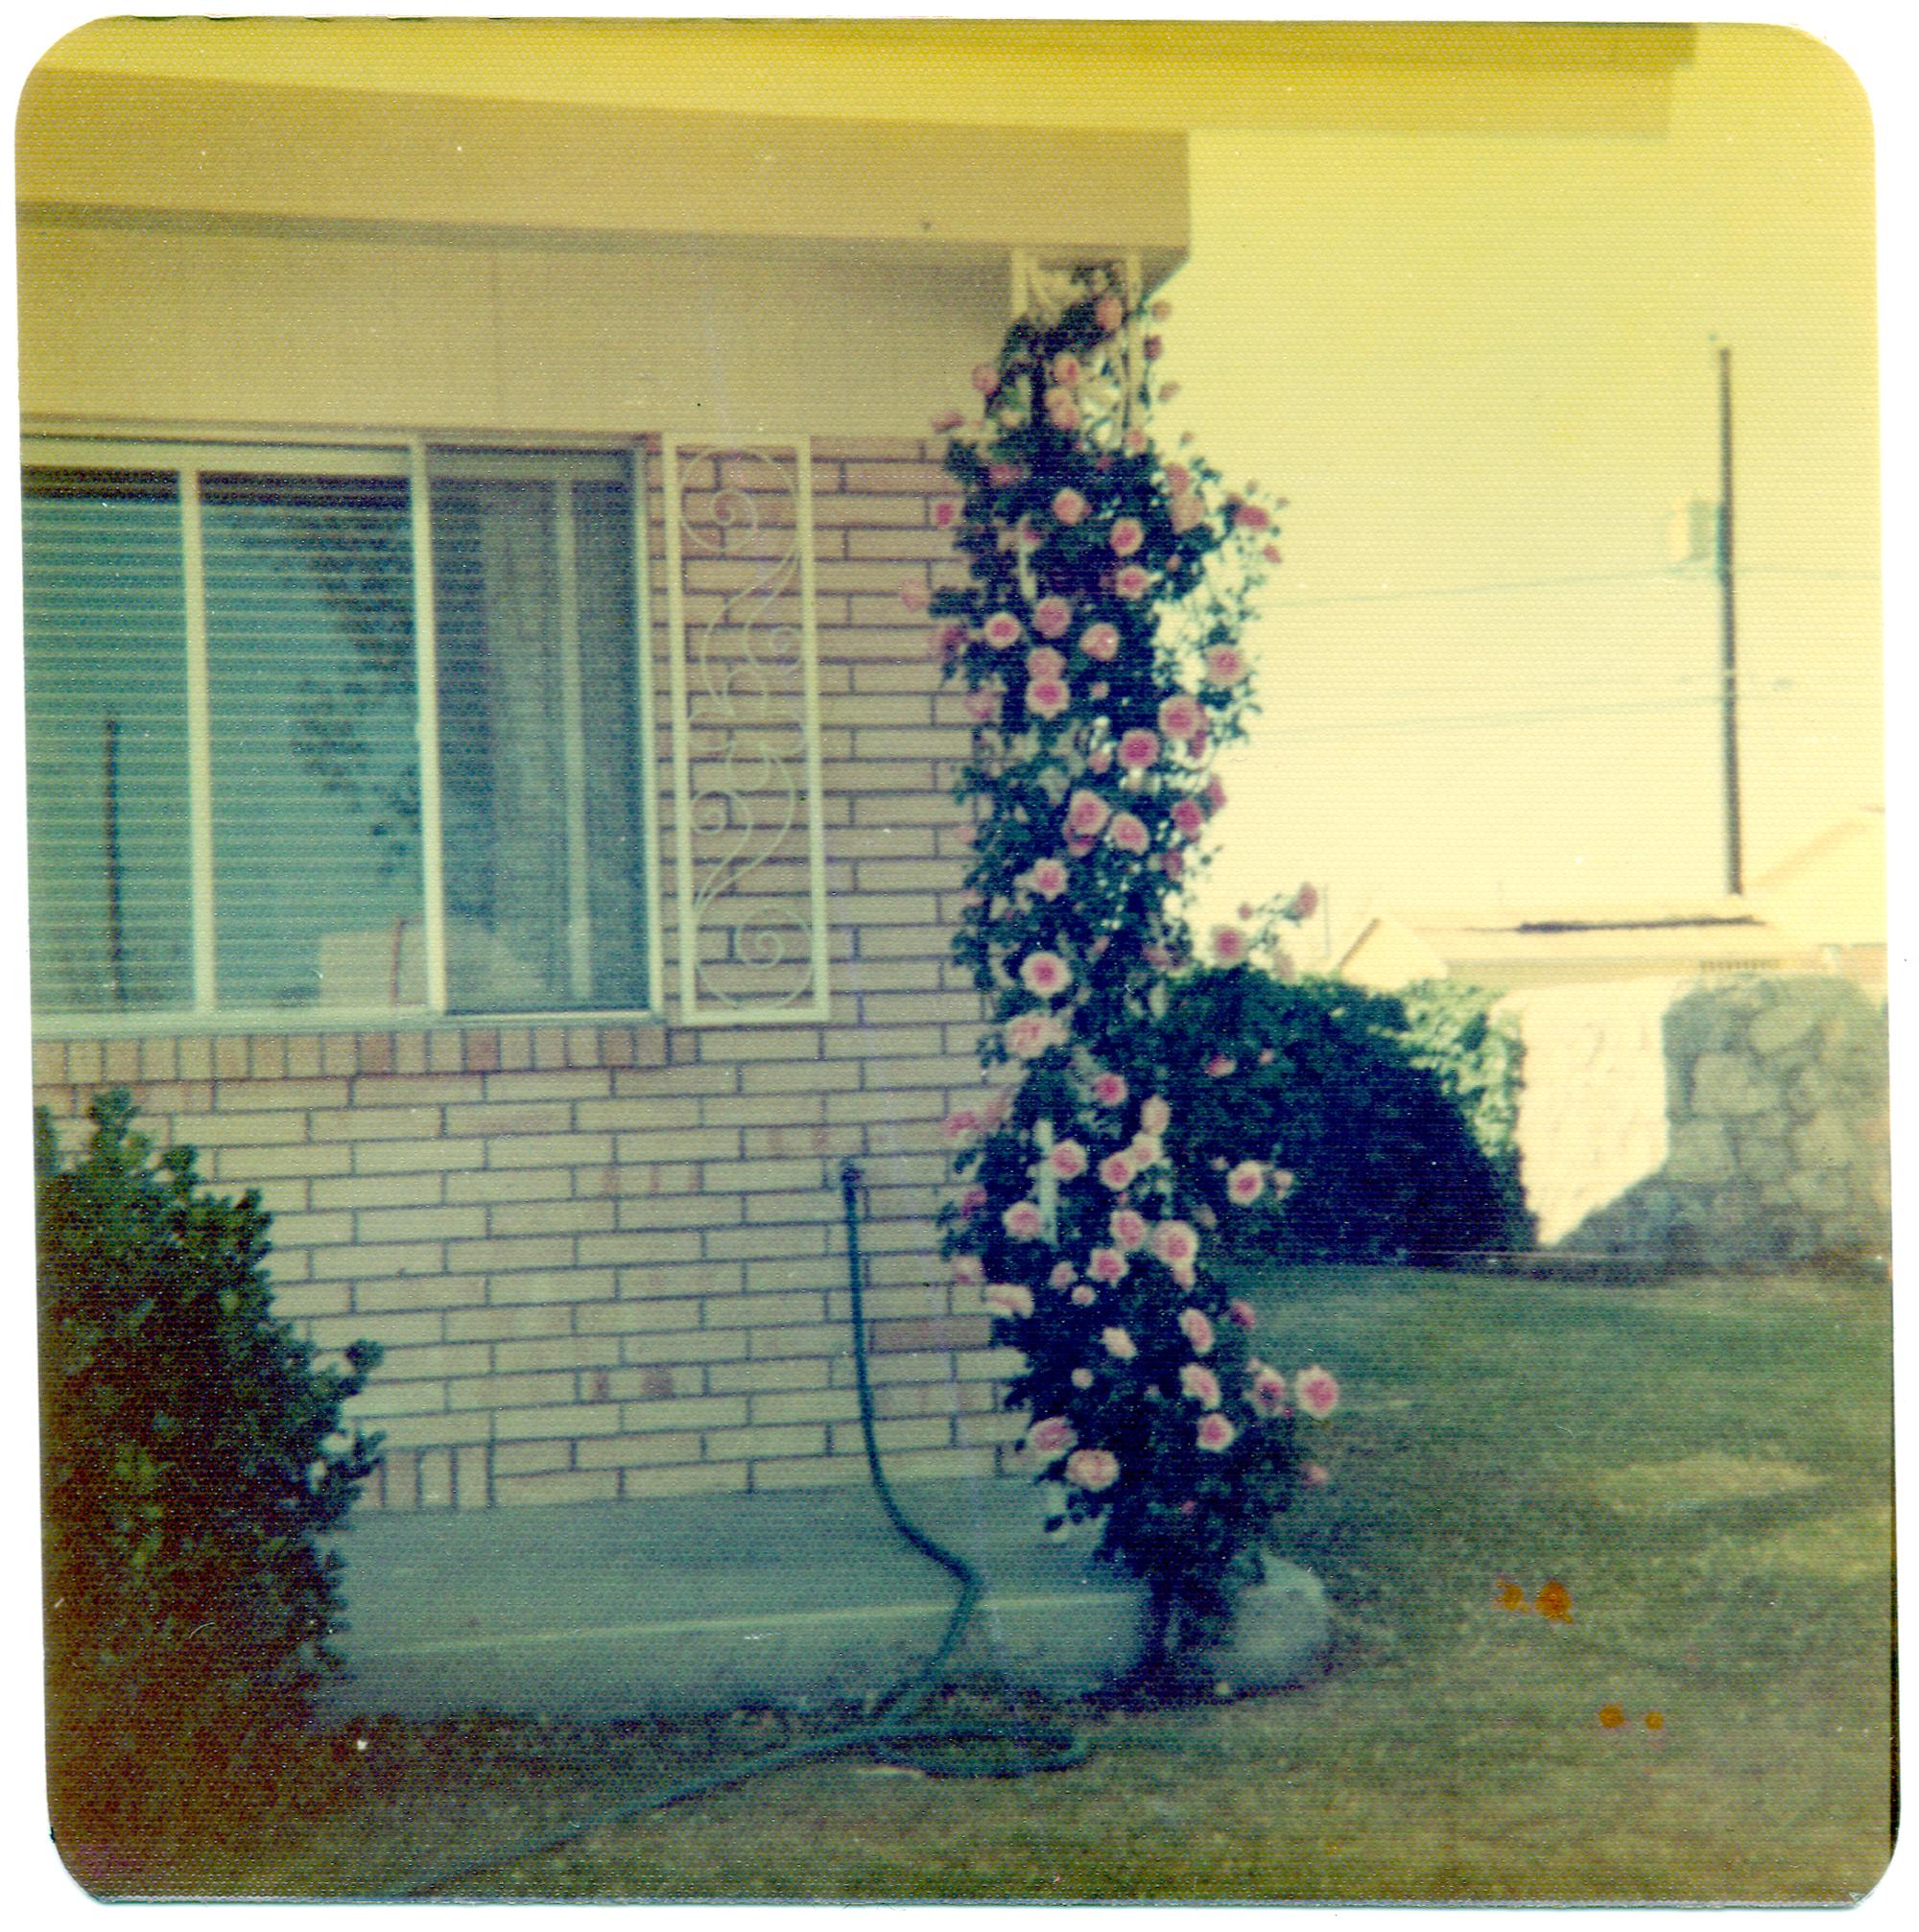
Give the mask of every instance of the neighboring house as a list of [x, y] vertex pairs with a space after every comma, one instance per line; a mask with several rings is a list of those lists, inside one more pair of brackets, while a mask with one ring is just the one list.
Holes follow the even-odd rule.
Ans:
[[1884, 808], [1869, 805], [1841, 815], [1810, 841], [1750, 883], [1747, 896], [1772, 924], [1799, 935], [1817, 948], [1824, 963], [1883, 1001], [1887, 991], [1887, 872]]
[[1552, 984], [1575, 984], [1653, 977], [1820, 971], [1824, 964], [1818, 948], [1772, 924], [1741, 900], [1728, 899], [1707, 907], [1622, 908], [1571, 913], [1375, 914], [1333, 961], [1330, 971], [1356, 984], [1390, 991], [1427, 978], [1451, 978], [1500, 993]]
[[1031, 262], [1115, 261], [1149, 288], [1187, 245], [1186, 136], [699, 115], [499, 95], [482, 71], [423, 93], [341, 61], [297, 83], [245, 70], [271, 36], [210, 37], [208, 23], [105, 22], [61, 43], [27, 83], [18, 139], [33, 978], [37, 1091], [71, 1135], [96, 1089], [129, 1084], [155, 1139], [195, 1143], [216, 1185], [257, 1188], [272, 1212], [276, 1306], [326, 1351], [370, 1336], [386, 1359], [356, 1409], [389, 1443], [375, 1507], [462, 1507], [861, 1481], [838, 1166], [864, 1164], [881, 1436], [895, 1476], [992, 1470], [1016, 1423], [996, 1411], [985, 1315], [952, 1306], [934, 1219], [948, 1179], [936, 1123], [979, 1082], [980, 999], [948, 957], [964, 861], [949, 789], [969, 740], [900, 585], [959, 578], [931, 505], [950, 492], [927, 419], [964, 394]]

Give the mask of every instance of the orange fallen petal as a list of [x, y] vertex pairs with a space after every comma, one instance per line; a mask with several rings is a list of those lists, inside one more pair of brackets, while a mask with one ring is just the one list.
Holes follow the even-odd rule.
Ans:
[[1664, 1730], [1665, 1722], [1662, 1712], [1656, 1710], [1646, 1712], [1644, 1721], [1647, 1730], [1655, 1732]]
[[1550, 1620], [1572, 1622], [1572, 1600], [1570, 1592], [1562, 1583], [1555, 1580], [1544, 1584], [1535, 1601], [1538, 1612]]
[[1625, 1721], [1623, 1709], [1619, 1705], [1610, 1703], [1600, 1708], [1598, 1714], [1599, 1725], [1608, 1730], [1615, 1730], [1622, 1727]]
[[1509, 1612], [1528, 1612], [1530, 1607], [1523, 1590], [1514, 1583], [1503, 1579], [1497, 1599], [1499, 1606]]

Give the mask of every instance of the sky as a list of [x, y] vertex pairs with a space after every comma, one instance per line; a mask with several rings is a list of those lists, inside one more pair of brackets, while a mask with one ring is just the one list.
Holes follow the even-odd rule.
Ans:
[[1719, 693], [1722, 600], [1711, 567], [1672, 568], [1667, 543], [1674, 504], [1719, 495], [1718, 345], [1731, 346], [1740, 755], [1747, 884], [1852, 806], [1883, 803], [1872, 148], [1866, 97], [1846, 66], [1820, 43], [1782, 28], [1708, 26], [1675, 84], [1663, 138], [1201, 130], [1193, 136], [1193, 254], [1172, 282], [1167, 368], [1183, 389], [1162, 416], [1225, 468], [1287, 496], [1284, 554], [1254, 638], [1264, 716], [1224, 767], [1231, 800], [1199, 906], [1215, 914], [1309, 878], [1327, 892], [1335, 938], [1366, 909], [1520, 909], [1709, 899], [1725, 888]]

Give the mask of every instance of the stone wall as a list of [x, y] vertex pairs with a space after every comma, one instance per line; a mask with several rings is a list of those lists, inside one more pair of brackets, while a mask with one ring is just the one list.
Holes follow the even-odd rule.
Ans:
[[1524, 1184], [1542, 1245], [1566, 1252], [1711, 1265], [1890, 1254], [1886, 1016], [1853, 984], [1834, 976], [1644, 980], [1527, 990], [1502, 1002], [1520, 1022], [1527, 1053], [1517, 1130]]

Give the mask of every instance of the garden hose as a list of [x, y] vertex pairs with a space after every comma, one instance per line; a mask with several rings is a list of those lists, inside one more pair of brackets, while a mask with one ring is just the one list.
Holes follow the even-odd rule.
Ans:
[[[749, 1756], [664, 1790], [603, 1809], [530, 1840], [441, 1870], [405, 1888], [400, 1897], [427, 1897], [491, 1869], [554, 1850], [603, 1826], [621, 1823], [791, 1765], [862, 1750], [880, 1761], [936, 1777], [1016, 1777], [1073, 1768], [1088, 1756], [1090, 1742], [1072, 1729], [1015, 1723], [916, 1721], [916, 1714], [936, 1691], [985, 1587], [973, 1566], [935, 1542], [906, 1517], [887, 1482], [879, 1453], [868, 1368], [864, 1300], [864, 1267], [859, 1239], [861, 1171], [849, 1159], [841, 1167], [859, 1414], [871, 1481], [890, 1524], [905, 1542], [948, 1571], [960, 1587], [943, 1637], [923, 1667], [884, 1693], [868, 1721], [805, 1742]], [[989, 1740], [1002, 1747], [998, 1753], [968, 1755], [915, 1751], [910, 1748]]]

